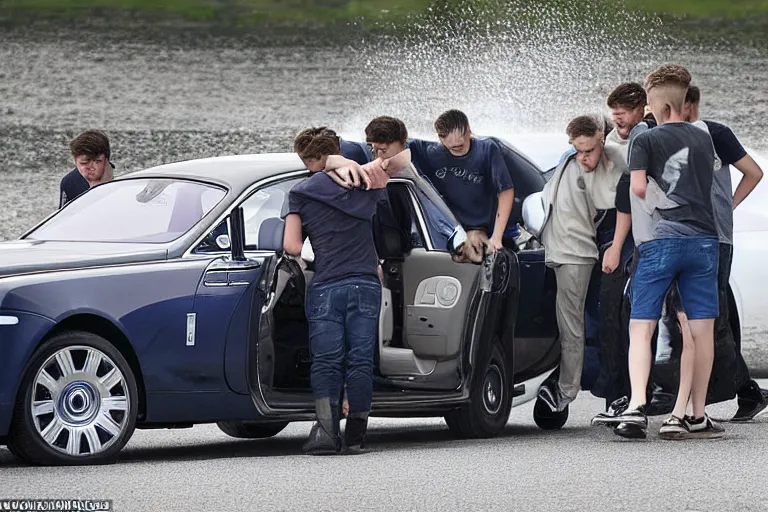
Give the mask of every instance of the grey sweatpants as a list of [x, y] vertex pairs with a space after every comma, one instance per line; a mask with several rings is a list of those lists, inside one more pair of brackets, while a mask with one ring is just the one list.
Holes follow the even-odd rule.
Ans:
[[557, 282], [556, 315], [560, 337], [561, 356], [559, 380], [560, 396], [560, 409], [569, 403], [575, 399], [580, 389], [584, 357], [585, 333], [585, 302], [594, 264], [567, 264], [554, 267]]

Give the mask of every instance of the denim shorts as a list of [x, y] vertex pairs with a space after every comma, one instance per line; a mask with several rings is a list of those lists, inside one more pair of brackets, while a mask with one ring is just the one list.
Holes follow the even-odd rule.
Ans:
[[658, 239], [643, 243], [639, 248], [639, 260], [632, 280], [631, 301], [631, 319], [642, 320], [656, 320], [660, 318], [664, 300], [671, 285], [676, 280], [683, 309], [690, 320], [711, 319], [717, 318], [719, 313], [718, 276], [718, 266], [719, 252], [718, 239], [714, 237], [687, 237]]

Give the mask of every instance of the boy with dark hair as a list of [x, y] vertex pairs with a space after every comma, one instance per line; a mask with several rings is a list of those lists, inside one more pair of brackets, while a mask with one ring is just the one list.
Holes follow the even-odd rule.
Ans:
[[643, 119], [645, 107], [647, 103], [647, 95], [641, 84], [634, 82], [627, 82], [619, 85], [611, 92], [606, 101], [607, 105], [611, 111], [611, 115], [615, 128], [610, 132], [606, 138], [606, 144], [617, 144], [626, 146], [631, 129]]
[[114, 166], [110, 160], [111, 153], [109, 140], [105, 134], [100, 131], [91, 130], [82, 133], [70, 142], [70, 150], [74, 160], [76, 168], [69, 172], [60, 182], [60, 201], [59, 208], [63, 208], [66, 204], [96, 185], [107, 182], [112, 180]]
[[[615, 201], [613, 207], [605, 211], [601, 228], [598, 232], [598, 241], [601, 247], [601, 265], [603, 274], [600, 279], [599, 302], [600, 375], [592, 390], [594, 395], [605, 398], [607, 411], [614, 401], [629, 394], [629, 387], [624, 328], [621, 319], [621, 308], [628, 276], [627, 267], [635, 247], [631, 231], [632, 221], [629, 198], [629, 172], [626, 166], [617, 183]], [[606, 137], [605, 147], [615, 149], [625, 166], [628, 160], [627, 155], [631, 133], [635, 127], [643, 123], [648, 98], [641, 84], [634, 82], [627, 82], [619, 85], [610, 93], [606, 101], [615, 126]]]
[[409, 141], [414, 163], [420, 172], [430, 181], [467, 232], [479, 230], [487, 234], [490, 251], [501, 249], [514, 203], [514, 185], [500, 149], [492, 139], [474, 138], [467, 117], [463, 112], [454, 109], [443, 112], [433, 124], [441, 143], [413, 139]]
[[604, 146], [604, 133], [600, 123], [592, 116], [580, 116], [572, 119], [565, 130], [576, 152], [568, 156], [558, 165], [543, 191], [543, 199], [547, 213], [541, 232], [541, 239], [545, 249], [545, 263], [554, 269], [557, 282], [556, 314], [560, 336], [561, 358], [558, 380], [550, 379], [540, 387], [539, 396], [553, 411], [561, 411], [576, 398], [580, 389], [584, 361], [585, 329], [585, 303], [590, 279], [599, 254], [596, 239], [596, 211], [611, 208], [614, 203], [615, 186], [623, 169], [620, 157], [614, 154], [616, 150]]
[[[685, 122], [684, 101], [691, 79], [687, 70], [680, 65], [666, 64], [649, 74], [645, 86], [650, 107], [660, 126], [639, 134], [633, 141], [630, 156], [630, 187], [633, 196], [645, 202], [645, 210], [637, 214], [646, 214], [648, 237], [637, 236], [639, 258], [632, 283], [632, 308], [630, 326], [629, 370], [631, 395], [627, 409], [616, 417], [617, 425], [613, 432], [623, 437], [645, 438], [647, 426], [646, 408], [647, 388], [651, 364], [651, 339], [661, 313], [663, 302], [670, 286], [677, 280], [682, 303], [689, 315], [693, 345], [683, 349], [678, 398], [671, 416], [663, 424], [659, 435], [663, 438], [707, 438], [722, 437], [724, 430], [706, 415], [704, 408], [714, 352], [714, 321], [718, 313], [717, 272], [717, 232], [712, 203], [712, 183], [716, 160], [711, 138], [702, 128]], [[694, 416], [684, 414], [690, 398]], [[633, 222], [636, 216], [635, 202], [632, 206]]]
[[[307, 169], [313, 172], [325, 171], [336, 183], [346, 188], [358, 187], [363, 183], [369, 188], [381, 188], [384, 184], [372, 182], [372, 178], [382, 180], [384, 173], [378, 164], [374, 166], [379, 172], [362, 172], [361, 166], [369, 162], [371, 156], [366, 145], [341, 139], [333, 129], [323, 126], [305, 129], [298, 133], [294, 140], [294, 150], [302, 160]], [[366, 150], [361, 149], [364, 145]]]
[[402, 120], [389, 116], [379, 116], [371, 121], [365, 128], [366, 142], [371, 145], [374, 156], [378, 157], [387, 158], [393, 156], [402, 151], [406, 148], [408, 141], [408, 132], [406, 127]]
[[[317, 172], [309, 178], [295, 186], [289, 194], [289, 211], [285, 219], [284, 249], [287, 254], [300, 256], [305, 237], [309, 238], [315, 258], [315, 274], [307, 289], [306, 312], [309, 325], [312, 356], [311, 382], [314, 394], [317, 419], [304, 446], [305, 453], [317, 455], [339, 453], [343, 447], [339, 433], [340, 401], [346, 379], [348, 406], [344, 444], [349, 452], [358, 452], [366, 447], [364, 440], [373, 392], [373, 355], [377, 337], [381, 295], [379, 264], [372, 232], [372, 219], [378, 203], [383, 197], [384, 189], [343, 188], [324, 172]], [[295, 140], [294, 148], [307, 162], [318, 170], [337, 165], [340, 148], [336, 134], [326, 128], [301, 132]], [[393, 174], [410, 160], [410, 152], [402, 152], [395, 159], [370, 163], [365, 166], [381, 165]]]

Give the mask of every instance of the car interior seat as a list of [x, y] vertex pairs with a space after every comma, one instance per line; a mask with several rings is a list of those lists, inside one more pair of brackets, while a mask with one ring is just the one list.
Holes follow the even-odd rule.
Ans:
[[264, 220], [261, 224], [259, 229], [257, 247], [258, 250], [266, 250], [278, 252], [282, 250], [283, 244], [284, 229], [285, 223], [281, 218], [275, 217], [271, 217]]

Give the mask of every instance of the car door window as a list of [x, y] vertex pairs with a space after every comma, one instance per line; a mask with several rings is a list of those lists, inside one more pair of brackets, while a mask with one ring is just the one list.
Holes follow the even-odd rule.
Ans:
[[[241, 204], [243, 211], [245, 233], [245, 251], [263, 250], [274, 251], [281, 249], [284, 223], [283, 216], [287, 213], [289, 193], [292, 187], [306, 178], [302, 178], [286, 180], [260, 188], [245, 199]], [[221, 252], [228, 251], [230, 233], [227, 218], [214, 228], [211, 232], [196, 249], [198, 253]]]
[[289, 192], [297, 184], [306, 179], [302, 178], [286, 180], [265, 187], [258, 190], [245, 200], [242, 204], [245, 232], [245, 250], [264, 250], [275, 251], [281, 249], [284, 229], [284, 221], [282, 217], [287, 213]]

